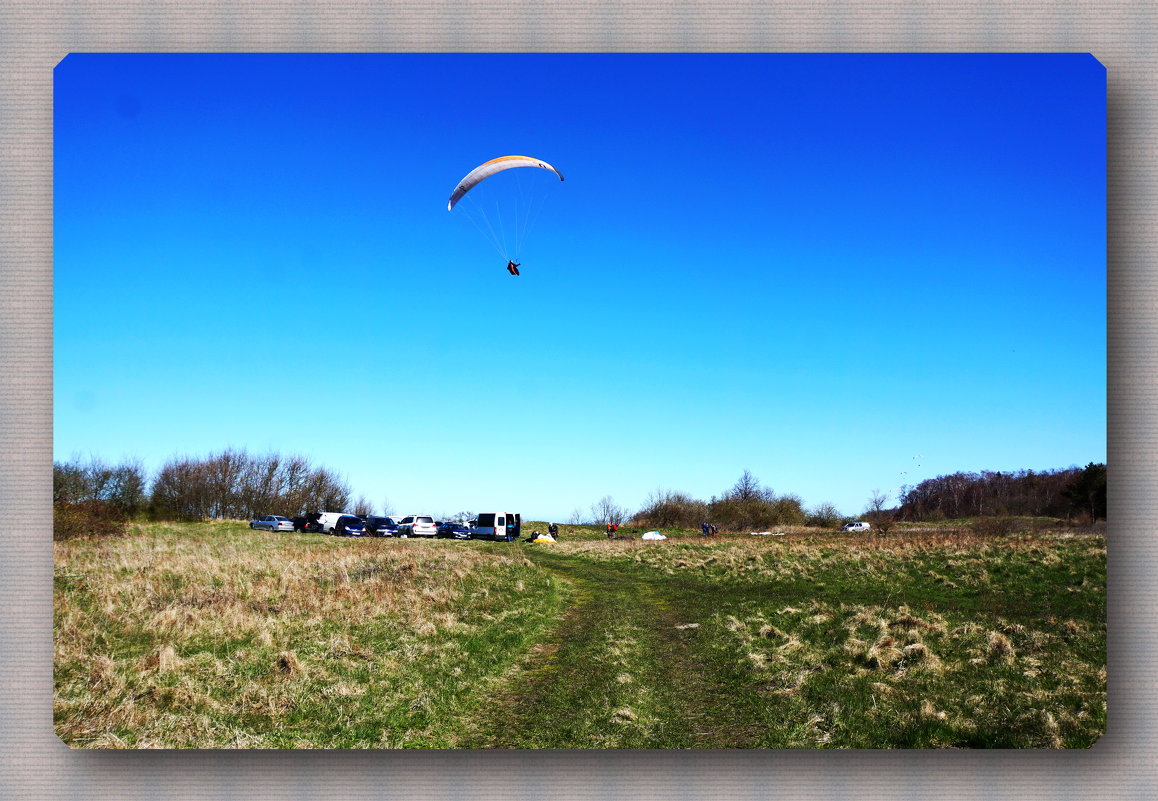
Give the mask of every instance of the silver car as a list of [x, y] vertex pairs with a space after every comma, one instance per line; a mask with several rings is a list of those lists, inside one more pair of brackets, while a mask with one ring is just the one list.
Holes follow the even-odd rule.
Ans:
[[294, 529], [293, 523], [286, 517], [274, 515], [266, 515], [249, 523], [250, 529], [264, 529], [272, 532], [283, 531], [292, 532]]

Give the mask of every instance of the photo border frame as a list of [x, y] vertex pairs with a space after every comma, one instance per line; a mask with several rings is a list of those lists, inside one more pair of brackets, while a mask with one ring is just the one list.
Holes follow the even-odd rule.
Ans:
[[[1147, 524], [1158, 516], [1153, 399], [1158, 383], [1158, 308], [1153, 263], [1158, 252], [1155, 194], [1158, 57], [1146, 32], [1158, 28], [1154, 4], [1133, 1], [1075, 7], [1062, 2], [963, 2], [950, 7], [908, 2], [784, 3], [605, 3], [575, 0], [556, 6], [492, 2], [348, 2], [296, 6], [267, 0], [243, 5], [216, 0], [146, 4], [17, 0], [0, 7], [0, 264], [0, 520], [18, 513], [42, 522], [5, 532], [0, 549], [0, 797], [14, 799], [311, 798], [585, 799], [589, 798], [792, 799], [1141, 798], [1158, 789], [1155, 708], [1158, 661], [1155, 646], [1158, 538]], [[89, 751], [68, 749], [52, 730], [52, 68], [69, 52], [1091, 52], [1107, 69], [1108, 124], [1107, 329], [1107, 436], [1109, 475], [1109, 732], [1085, 751], [239, 751]]]

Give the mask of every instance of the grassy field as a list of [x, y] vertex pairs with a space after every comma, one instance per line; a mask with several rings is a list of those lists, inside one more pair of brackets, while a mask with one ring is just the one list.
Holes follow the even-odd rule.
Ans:
[[662, 542], [608, 541], [600, 531], [565, 526], [558, 544], [353, 539], [251, 531], [237, 523], [144, 525], [122, 540], [56, 542], [56, 729], [71, 747], [330, 748], [773, 748], [1088, 747], [1106, 730], [1105, 538], [1044, 529], [993, 539], [947, 528], [844, 537], [792, 529], [783, 537], [728, 536], [707, 540], [683, 531]]

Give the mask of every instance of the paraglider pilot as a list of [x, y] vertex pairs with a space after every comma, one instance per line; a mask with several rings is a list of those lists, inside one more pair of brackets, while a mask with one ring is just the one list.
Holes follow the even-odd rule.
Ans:
[[507, 267], [508, 271], [511, 275], [517, 276], [520, 274], [518, 268], [520, 265], [520, 263], [516, 263], [509, 259]]

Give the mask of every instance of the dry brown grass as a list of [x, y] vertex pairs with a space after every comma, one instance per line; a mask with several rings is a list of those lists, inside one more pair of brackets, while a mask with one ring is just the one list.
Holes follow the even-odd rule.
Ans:
[[[56, 717], [58, 734], [68, 743], [84, 747], [241, 747], [247, 744], [268, 747], [280, 724], [298, 707], [330, 692], [337, 707], [354, 704], [366, 687], [350, 677], [388, 677], [433, 664], [467, 686], [462, 666], [469, 658], [446, 639], [471, 634], [476, 625], [460, 619], [461, 609], [487, 603], [474, 593], [495, 572], [518, 570], [525, 602], [494, 608], [491, 621], [519, 615], [535, 598], [523, 556], [503, 550], [390, 540], [355, 541], [271, 535], [227, 526], [177, 527], [153, 526], [114, 540], [73, 540], [55, 543], [57, 585], [55, 612]], [[381, 703], [389, 705], [411, 692], [409, 687], [385, 689]], [[269, 721], [266, 732], [241, 725], [244, 720]]]

